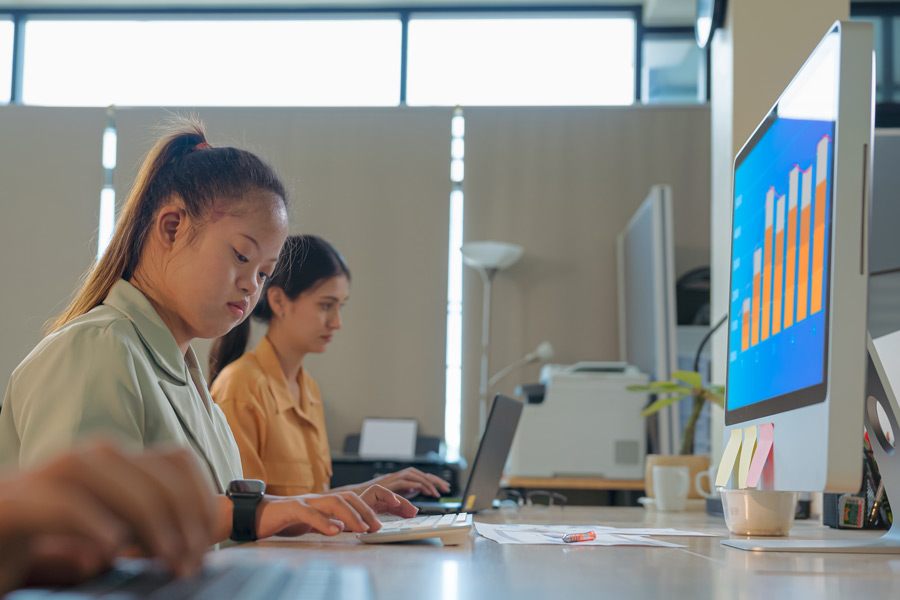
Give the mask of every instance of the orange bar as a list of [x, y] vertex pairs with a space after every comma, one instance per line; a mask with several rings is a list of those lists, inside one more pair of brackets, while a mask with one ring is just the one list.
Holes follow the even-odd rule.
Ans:
[[795, 291], [796, 256], [797, 252], [796, 241], [797, 211], [799, 168], [795, 166], [790, 172], [789, 183], [787, 230], [787, 254], [785, 264], [785, 280], [784, 284], [785, 292], [784, 321], [784, 328], [788, 328], [793, 324]]
[[759, 341], [760, 309], [760, 286], [762, 253], [761, 249], [757, 249], [754, 253], [754, 261], [752, 301], [751, 346], [755, 346]]
[[762, 323], [761, 340], [765, 340], [770, 336], [771, 322], [771, 317], [772, 257], [773, 218], [774, 208], [774, 188], [770, 188], [767, 194], [765, 206], [765, 223], [762, 292]]
[[823, 137], [817, 145], [816, 182], [813, 231], [812, 272], [810, 314], [815, 314], [822, 309], [824, 290], [823, 283], [825, 252], [825, 215], [827, 176], [827, 159], [828, 145], [830, 141], [827, 137]]
[[772, 335], [776, 334], [781, 330], [782, 310], [782, 303], [784, 284], [783, 280], [784, 260], [784, 214], [785, 196], [780, 196], [777, 200], [775, 209], [776, 213], [775, 222], [775, 247], [773, 296]]
[[809, 288], [809, 269], [811, 203], [812, 183], [812, 166], [802, 173], [801, 186], [800, 224], [798, 267], [797, 294], [797, 312], [796, 321], [800, 322], [807, 317]]
[[750, 345], [750, 299], [748, 298], [743, 300], [742, 311], [742, 351], [746, 351]]

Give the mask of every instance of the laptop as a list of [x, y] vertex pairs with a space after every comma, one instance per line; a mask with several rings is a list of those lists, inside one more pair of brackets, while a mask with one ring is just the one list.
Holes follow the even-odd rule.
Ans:
[[496, 496], [500, 486], [500, 481], [522, 411], [523, 404], [517, 400], [497, 394], [494, 399], [464, 493], [461, 498], [445, 498], [433, 501], [413, 501], [414, 505], [419, 508], [419, 514], [441, 514], [463, 512], [472, 513], [492, 508]]

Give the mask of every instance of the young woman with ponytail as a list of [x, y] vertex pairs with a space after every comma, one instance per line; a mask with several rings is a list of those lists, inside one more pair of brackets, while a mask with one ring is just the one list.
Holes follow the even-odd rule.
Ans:
[[[272, 169], [252, 153], [229, 147], [210, 147], [200, 124], [188, 121], [156, 143], [145, 160], [122, 211], [108, 250], [88, 273], [80, 290], [61, 316], [50, 324], [48, 334], [12, 373], [0, 417], [0, 460], [16, 467], [31, 466], [74, 445], [79, 438], [100, 436], [133, 451], [156, 446], [182, 446], [194, 450], [213, 489], [222, 495], [230, 481], [243, 478], [239, 452], [225, 418], [211, 398], [190, 343], [195, 338], [218, 338], [243, 321], [255, 306], [268, 276], [275, 270], [288, 227], [286, 190]], [[282, 498], [266, 495], [256, 507], [255, 534], [260, 538], [278, 533], [295, 535], [313, 529], [332, 535], [343, 529], [366, 532], [380, 528], [373, 508], [411, 517], [416, 510], [400, 497], [377, 485], [360, 495], [350, 493]], [[217, 497], [217, 517], [214, 541], [226, 540], [232, 530], [232, 501], [221, 495]], [[166, 505], [150, 507], [164, 513]], [[171, 535], [172, 545], [182, 538]]]
[[[302, 366], [306, 354], [324, 352], [336, 331], [341, 328], [341, 310], [349, 295], [350, 272], [343, 258], [331, 244], [316, 235], [290, 236], [285, 245], [281, 265], [268, 283], [252, 315], [268, 325], [266, 334], [254, 350], [245, 353], [249, 332], [248, 320], [215, 342], [210, 357], [211, 394], [226, 416], [237, 441], [245, 475], [265, 481], [268, 489], [286, 495], [327, 491], [332, 471], [321, 396], [317, 382]], [[450, 486], [442, 479], [414, 468], [408, 468], [370, 481], [333, 490], [361, 492], [375, 483], [404, 496], [420, 493], [438, 496]]]

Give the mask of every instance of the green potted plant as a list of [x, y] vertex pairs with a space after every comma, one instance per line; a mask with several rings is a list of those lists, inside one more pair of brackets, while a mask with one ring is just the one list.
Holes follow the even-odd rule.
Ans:
[[724, 408], [724, 388], [720, 386], [703, 387], [701, 375], [695, 371], [673, 371], [671, 381], [661, 381], [639, 386], [628, 386], [628, 391], [648, 393], [656, 396], [656, 400], [640, 413], [641, 418], [652, 415], [686, 397], [693, 397], [693, 403], [691, 415], [682, 431], [680, 453], [674, 456], [648, 455], [645, 468], [645, 484], [647, 495], [653, 498], [652, 479], [652, 467], [656, 465], [666, 466], [677, 465], [688, 466], [690, 471], [691, 489], [688, 498], [699, 499], [703, 496], [697, 491], [694, 484], [697, 473], [709, 469], [709, 456], [693, 454], [696, 423], [706, 402], [712, 402]]

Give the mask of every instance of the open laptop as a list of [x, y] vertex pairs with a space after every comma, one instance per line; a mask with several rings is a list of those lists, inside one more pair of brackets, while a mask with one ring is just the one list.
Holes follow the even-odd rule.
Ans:
[[413, 501], [414, 505], [419, 508], [419, 514], [435, 514], [456, 513], [462, 511], [470, 513], [492, 508], [494, 499], [500, 487], [500, 481], [522, 410], [522, 403], [512, 398], [497, 394], [494, 399], [464, 493], [461, 498], [445, 498], [433, 501]]

